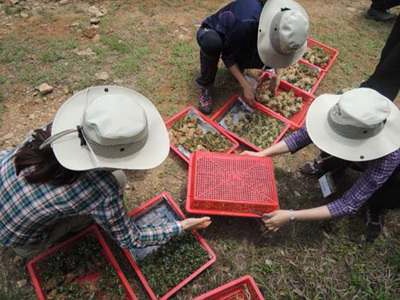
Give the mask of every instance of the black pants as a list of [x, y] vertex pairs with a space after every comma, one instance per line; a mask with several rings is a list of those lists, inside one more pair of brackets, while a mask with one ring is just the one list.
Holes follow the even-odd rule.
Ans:
[[384, 11], [398, 5], [400, 5], [400, 0], [372, 0], [371, 7], [371, 8], [379, 10]]
[[[397, 196], [400, 190], [400, 170], [398, 167], [391, 176], [383, 185], [380, 189], [379, 189], [368, 199], [367, 204], [371, 210], [377, 213], [380, 213], [386, 209], [391, 209], [400, 208], [400, 201]], [[332, 156], [331, 155], [321, 151], [320, 158], [322, 161], [321, 166], [324, 172], [343, 170], [347, 167], [349, 167], [357, 170], [363, 172], [366, 166], [367, 165], [354, 162], [348, 161]]]
[[[222, 53], [223, 46], [222, 42], [219, 51], [216, 50], [217, 47], [213, 47], [212, 53], [207, 53], [208, 46], [214, 41], [210, 41], [205, 33], [206, 30], [213, 30], [200, 27], [197, 33], [197, 40], [200, 47], [200, 67], [201, 65], [200, 76], [196, 80], [197, 84], [203, 87], [207, 87], [212, 86], [215, 80], [216, 75], [218, 68], [218, 64], [220, 57]], [[238, 66], [242, 70], [248, 68], [262, 68], [264, 65], [259, 57], [256, 49], [253, 51], [247, 51], [247, 48], [246, 51], [241, 51], [236, 55], [235, 60]]]
[[[400, 16], [398, 16], [391, 32], [382, 51], [379, 62], [374, 72], [366, 81], [361, 84], [361, 87], [367, 87], [372, 88], [393, 101], [396, 97], [400, 88]], [[388, 2], [396, 2], [400, 5], [400, 0], [396, 1], [385, 1]]]

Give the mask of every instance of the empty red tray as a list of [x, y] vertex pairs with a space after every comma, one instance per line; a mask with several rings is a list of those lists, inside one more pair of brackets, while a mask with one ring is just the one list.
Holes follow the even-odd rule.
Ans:
[[265, 300], [262, 294], [258, 288], [254, 280], [251, 276], [247, 275], [230, 282], [222, 286], [210, 291], [195, 298], [194, 300], [235, 300], [239, 299], [259, 300]]
[[[333, 48], [326, 45], [314, 39], [310, 38], [308, 38], [307, 42], [307, 46], [311, 48], [316, 47], [321, 48], [324, 52], [328, 54], [330, 58], [327, 64], [323, 66], [317, 66], [323, 70], [323, 71], [328, 72], [331, 68], [339, 53], [338, 49]], [[302, 60], [308, 62], [306, 59], [302, 58]]]
[[[141, 271], [140, 268], [130, 253], [130, 252], [125, 249], [124, 248], [124, 252], [128, 259], [131, 265], [137, 274], [143, 286], [152, 300], [161, 299], [161, 300], [168, 299], [184, 286], [196, 277], [207, 268], [213, 264], [216, 260], [216, 256], [212, 249], [209, 246], [204, 238], [193, 229], [192, 233], [203, 248], [208, 254], [210, 259], [206, 263], [196, 270], [188, 277], [182, 281], [177, 285], [161, 297], [159, 299], [153, 291], [145, 277]], [[170, 207], [179, 218], [182, 219], [186, 218], [182, 211], [181, 211], [179, 207], [173, 200], [169, 193], [163, 193], [148, 201], [140, 207], [132, 210], [127, 214], [132, 217], [138, 217], [143, 214], [147, 212], [162, 201], [166, 200]]]
[[186, 207], [187, 212], [197, 214], [203, 214], [246, 217], [260, 217], [263, 213], [267, 213], [278, 209], [279, 205], [275, 179], [273, 169], [273, 165], [271, 159], [267, 157], [263, 158], [230, 154], [222, 154], [197, 151], [192, 155], [189, 167]]
[[[232, 146], [226, 153], [232, 153], [239, 145], [236, 140], [224, 132], [223, 128], [217, 123], [212, 120], [203, 114], [194, 107], [193, 106], [189, 106], [166, 121], [166, 126], [169, 130], [175, 122], [184, 117], [189, 113], [192, 112], [198, 116], [201, 120], [208, 124], [228, 140], [229, 140]], [[178, 156], [188, 163], [189, 163], [190, 156], [185, 154], [184, 152], [179, 149], [177, 145], [171, 143], [170, 146], [173, 151], [177, 153]]]
[[[306, 114], [312, 102], [315, 98], [309, 94], [300, 89], [295, 88], [290, 84], [285, 81], [281, 81], [279, 85], [279, 90], [288, 91], [293, 90], [295, 96], [302, 98], [303, 104], [300, 111], [296, 113], [289, 118], [285, 118], [284, 116], [277, 112], [276, 113], [288, 122], [295, 128], [299, 128], [303, 126]], [[262, 78], [270, 78], [271, 74], [266, 71], [262, 76]], [[259, 104], [268, 108], [272, 110], [273, 109], [261, 103]]]
[[[282, 122], [282, 131], [277, 137], [273, 144], [274, 144], [280, 141], [281, 137], [285, 135], [286, 131], [292, 126], [292, 124], [270, 109], [259, 103], [255, 103], [254, 109], [259, 111], [264, 114], [270, 117], [277, 119]], [[212, 120], [213, 120], [219, 123], [225, 116], [233, 107], [233, 106], [237, 104], [237, 101], [241, 101], [238, 95], [234, 95], [212, 116]], [[249, 141], [244, 138], [239, 136], [235, 133], [229, 130], [230, 129], [223, 128], [226, 132], [240, 142], [248, 147], [258, 151], [264, 150], [263, 149], [253, 144]]]
[[[43, 253], [37, 256], [28, 262], [27, 267], [34, 288], [38, 299], [41, 300], [46, 300], [46, 295], [42, 288], [42, 284], [39, 271], [37, 266], [41, 261], [45, 261], [46, 259], [60, 251], [67, 251], [76, 245], [81, 240], [90, 235], [94, 236], [101, 246], [103, 252], [98, 255], [104, 255], [114, 269], [126, 291], [126, 299], [131, 299], [135, 300], [138, 299], [131, 288], [125, 276], [98, 228], [97, 225], [92, 225], [71, 238], [59, 244], [52, 247]], [[102, 269], [97, 272], [88, 274], [77, 278], [77, 282], [90, 282], [100, 278]]]

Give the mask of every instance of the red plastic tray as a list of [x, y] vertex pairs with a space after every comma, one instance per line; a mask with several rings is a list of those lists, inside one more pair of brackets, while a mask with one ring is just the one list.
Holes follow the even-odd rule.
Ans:
[[[277, 112], [275, 112], [293, 126], [292, 127], [294, 128], [299, 128], [303, 126], [306, 114], [312, 102], [314, 101], [315, 97], [307, 93], [300, 89], [295, 88], [290, 84], [285, 81], [281, 81], [279, 85], [279, 87], [278, 92], [279, 90], [288, 91], [293, 90], [295, 96], [300, 96], [303, 100], [303, 104], [301, 110], [292, 116], [288, 119], [286, 118], [282, 115]], [[262, 78], [267, 77], [265, 78], [270, 78], [271, 74], [267, 72], [265, 72], [262, 76]], [[262, 106], [272, 110], [271, 108], [260, 103], [258, 103]]]
[[[127, 280], [118, 263], [112, 253], [100, 231], [96, 225], [92, 225], [71, 238], [61, 243], [56, 245], [29, 261], [27, 265], [27, 269], [30, 275], [33, 287], [34, 287], [38, 300], [45, 300], [46, 296], [43, 291], [39, 273], [37, 269], [37, 265], [39, 262], [56, 253], [60, 250], [65, 250], [74, 246], [80, 240], [91, 234], [95, 237], [100, 244], [103, 250], [103, 254], [111, 264], [121, 281], [126, 291], [126, 299], [131, 299], [136, 300], [138, 299], [131, 288]], [[78, 279], [80, 282], [87, 281], [91, 281], [96, 280], [102, 274], [100, 273], [92, 273]]]
[[[158, 298], [151, 288], [148, 282], [141, 271], [140, 268], [128, 250], [124, 249], [124, 252], [130, 263], [133, 268], [137, 274], [143, 286], [152, 300], [160, 299], [161, 300], [169, 299], [173, 295], [180, 289], [187, 284], [196, 277], [207, 268], [213, 264], [216, 260], [216, 256], [213, 250], [209, 246], [204, 238], [193, 229], [192, 233], [207, 253], [209, 254], [210, 260], [177, 285], [173, 288], [169, 290], [166, 294], [159, 298]], [[143, 213], [147, 211], [152, 207], [165, 199], [178, 216], [182, 218], [182, 219], [186, 218], [182, 211], [181, 211], [179, 207], [173, 200], [169, 193], [161, 193], [161, 194], [149, 200], [145, 204], [138, 208], [132, 210], [127, 214], [130, 216], [138, 216]]]
[[[285, 80], [281, 80], [281, 82], [284, 82], [295, 90], [299, 91], [312, 96], [314, 95], [319, 85], [322, 80], [326, 75], [326, 72], [321, 69], [318, 67], [302, 59], [297, 62], [300, 64], [302, 64], [314, 69], [318, 71], [319, 74], [317, 80], [314, 84], [310, 90], [305, 90]], [[271, 73], [268, 71], [266, 71], [266, 73]]]
[[[291, 123], [288, 123], [287, 119], [282, 118], [281, 116], [270, 109], [259, 103], [255, 103], [254, 109], [255, 109], [271, 117], [273, 117], [283, 122], [284, 123], [282, 131], [278, 136], [273, 144], [277, 143], [286, 132], [292, 125]], [[211, 119], [216, 122], [219, 122], [238, 100], [239, 96], [238, 95], [234, 95], [213, 115]], [[226, 132], [237, 140], [241, 143], [254, 150], [259, 151], [264, 150], [259, 147], [251, 143], [245, 139], [230, 131], [222, 127], [225, 132]]]
[[247, 275], [230, 282], [222, 286], [210, 291], [195, 298], [194, 300], [227, 300], [244, 299], [248, 299], [248, 295], [245, 291], [246, 288], [252, 300], [265, 300], [262, 294], [258, 288], [254, 280], [251, 276]]
[[[231, 153], [235, 151], [239, 146], [239, 145], [236, 140], [232, 138], [232, 137], [225, 133], [224, 129], [217, 123], [212, 120], [203, 114], [193, 106], [189, 106], [169, 119], [165, 122], [166, 126], [168, 129], [172, 127], [174, 123], [185, 116], [191, 110], [203, 120], [214, 128], [222, 135], [228, 139], [232, 144], [232, 147], [225, 153]], [[190, 157], [185, 156], [175, 145], [171, 143], [170, 146], [173, 151], [186, 162], [189, 163]]]
[[197, 214], [205, 214], [244, 217], [259, 217], [263, 214], [278, 209], [279, 205], [275, 179], [273, 169], [272, 160], [267, 157], [263, 158], [230, 154], [209, 153], [198, 151], [192, 155], [189, 167], [186, 207], [187, 212]]
[[[307, 43], [310, 48], [314, 47], [318, 47], [324, 50], [324, 52], [328, 54], [330, 57], [330, 58], [326, 66], [323, 67], [317, 66], [318, 67], [323, 70], [323, 71], [328, 72], [331, 68], [339, 53], [338, 49], [333, 48], [326, 45], [314, 39], [310, 38], [308, 38]], [[309, 63], [306, 59], [302, 58], [301, 60]]]

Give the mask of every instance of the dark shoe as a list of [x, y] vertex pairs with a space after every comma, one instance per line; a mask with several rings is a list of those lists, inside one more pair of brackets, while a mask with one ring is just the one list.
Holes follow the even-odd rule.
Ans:
[[302, 174], [310, 176], [318, 176], [318, 177], [324, 174], [324, 170], [322, 168], [321, 164], [320, 164], [315, 160], [311, 161], [306, 162], [300, 169], [299, 169]]
[[207, 115], [211, 113], [212, 109], [213, 102], [210, 94], [210, 90], [207, 88], [201, 88], [201, 94], [199, 100], [199, 109], [202, 113], [207, 114]]
[[396, 15], [388, 12], [389, 11], [383, 10], [379, 10], [372, 8], [371, 8], [367, 11], [366, 18], [370, 19], [374, 19], [376, 21], [380, 21], [384, 22], [392, 20], [396, 18]]
[[366, 213], [366, 221], [367, 229], [366, 238], [366, 242], [371, 243], [378, 237], [383, 230], [384, 222], [384, 214], [380, 211], [378, 212], [373, 210], [369, 208], [367, 208]]

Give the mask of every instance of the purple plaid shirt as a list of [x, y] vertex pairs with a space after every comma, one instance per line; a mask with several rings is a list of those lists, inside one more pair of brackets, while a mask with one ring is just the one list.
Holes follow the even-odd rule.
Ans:
[[[361, 163], [368, 165], [364, 172], [352, 186], [349, 190], [344, 193], [341, 197], [330, 203], [327, 206], [332, 216], [336, 217], [355, 213], [390, 177], [400, 164], [400, 149], [399, 149], [381, 158]], [[306, 129], [304, 127], [284, 139], [291, 153], [295, 152], [300, 149], [312, 143]]]

